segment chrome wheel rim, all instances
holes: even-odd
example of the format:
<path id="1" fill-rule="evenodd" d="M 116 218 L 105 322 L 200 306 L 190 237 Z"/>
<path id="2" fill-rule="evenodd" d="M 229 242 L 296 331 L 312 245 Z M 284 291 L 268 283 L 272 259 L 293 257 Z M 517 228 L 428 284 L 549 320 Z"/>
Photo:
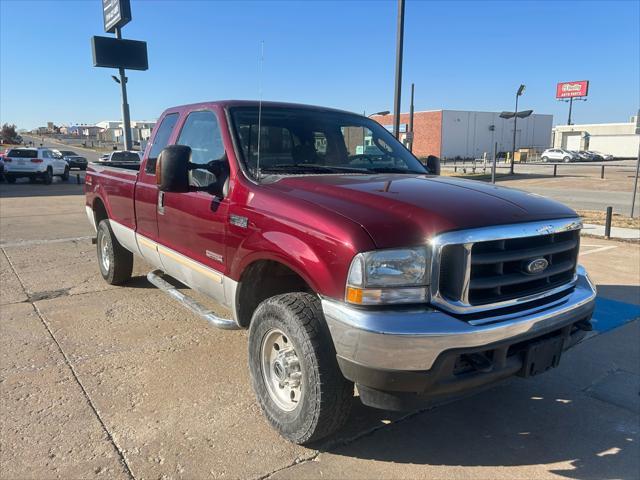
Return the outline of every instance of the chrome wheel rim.
<path id="1" fill-rule="evenodd" d="M 302 399 L 302 375 L 299 358 L 289 338 L 281 331 L 277 329 L 272 329 L 265 334 L 261 347 L 261 367 L 263 378 L 270 397 L 278 407 L 285 411 L 291 411 L 295 409 Z"/>
<path id="2" fill-rule="evenodd" d="M 100 260 L 103 268 L 105 272 L 108 272 L 110 267 L 110 259 L 109 255 L 110 251 L 109 243 L 107 239 L 106 235 L 101 235 L 100 240 Z"/>

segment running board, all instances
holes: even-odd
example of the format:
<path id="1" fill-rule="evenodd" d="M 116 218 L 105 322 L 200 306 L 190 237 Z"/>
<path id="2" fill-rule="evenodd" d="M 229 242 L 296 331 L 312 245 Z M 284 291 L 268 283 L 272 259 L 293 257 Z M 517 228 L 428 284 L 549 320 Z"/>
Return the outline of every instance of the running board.
<path id="1" fill-rule="evenodd" d="M 181 303 L 190 310 L 214 326 L 221 329 L 232 330 L 241 328 L 232 320 L 224 319 L 219 317 L 209 310 L 208 310 L 195 300 L 181 292 L 161 277 L 165 273 L 160 270 L 155 270 L 148 273 L 147 278 L 149 282 Z"/>

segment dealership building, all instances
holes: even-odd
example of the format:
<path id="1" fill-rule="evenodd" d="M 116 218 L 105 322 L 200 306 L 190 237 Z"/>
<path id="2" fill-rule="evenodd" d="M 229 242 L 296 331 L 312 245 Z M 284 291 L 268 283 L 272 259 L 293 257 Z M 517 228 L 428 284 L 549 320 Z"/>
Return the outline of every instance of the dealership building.
<path id="1" fill-rule="evenodd" d="M 640 141 L 640 134 L 636 133 L 640 125 L 640 118 L 634 115 L 629 122 L 618 123 L 559 125 L 553 129 L 553 147 L 571 150 L 589 150 L 601 152 L 619 158 L 637 158 Z"/>
<path id="2" fill-rule="evenodd" d="M 491 157 L 496 142 L 498 152 L 512 151 L 513 143 L 514 119 L 502 119 L 499 112 L 490 112 L 446 110 L 414 112 L 414 130 L 413 153 L 419 157 L 434 155 L 444 159 L 467 158 L 481 158 L 485 152 Z M 531 148 L 542 151 L 550 146 L 552 138 L 553 116 L 544 114 L 533 114 L 528 117 L 517 121 L 516 134 L 516 148 Z M 404 113 L 400 115 L 400 140 L 407 144 L 409 114 Z M 392 129 L 394 116 L 390 114 L 385 116 L 375 115 L 371 117 L 387 128 Z"/>

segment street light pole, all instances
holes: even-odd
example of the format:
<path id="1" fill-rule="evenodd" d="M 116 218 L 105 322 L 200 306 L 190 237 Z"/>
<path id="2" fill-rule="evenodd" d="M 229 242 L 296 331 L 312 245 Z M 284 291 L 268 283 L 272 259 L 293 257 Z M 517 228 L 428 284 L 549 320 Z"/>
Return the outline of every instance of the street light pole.
<path id="1" fill-rule="evenodd" d="M 397 140 L 399 138 L 400 116 L 401 94 L 402 72 L 403 48 L 404 22 L 404 15 L 405 5 L 404 0 L 398 0 L 398 13 L 397 36 L 396 62 L 395 83 L 394 108 L 394 122 L 393 133 Z"/>
<path id="2" fill-rule="evenodd" d="M 409 111 L 409 125 L 408 129 L 409 133 L 409 138 L 408 147 L 409 151 L 412 151 L 414 138 L 413 132 L 414 130 L 414 83 L 412 83 L 411 86 L 410 113 Z"/>
<path id="3" fill-rule="evenodd" d="M 523 94 L 525 89 L 525 85 L 521 84 L 516 94 L 515 110 L 514 115 L 514 121 L 513 142 L 513 146 L 511 162 L 510 169 L 510 174 L 513 175 L 514 173 L 514 169 L 516 146 L 516 139 L 518 111 L 518 101 L 519 97 Z"/>
<path id="4" fill-rule="evenodd" d="M 121 67 L 119 70 L 119 82 L 121 87 L 122 105 L 123 128 L 124 150 L 132 150 L 130 115 L 126 88 L 127 78 L 125 74 L 125 69 Z M 122 36 L 120 27 L 115 29 L 116 38 L 121 40 Z"/>

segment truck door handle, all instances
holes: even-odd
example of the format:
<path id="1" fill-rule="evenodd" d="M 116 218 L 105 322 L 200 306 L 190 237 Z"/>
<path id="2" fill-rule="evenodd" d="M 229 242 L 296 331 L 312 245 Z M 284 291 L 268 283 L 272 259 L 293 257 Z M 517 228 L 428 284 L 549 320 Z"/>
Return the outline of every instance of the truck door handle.
<path id="1" fill-rule="evenodd" d="M 157 211 L 160 215 L 164 215 L 165 211 L 164 210 L 164 200 L 165 192 L 159 190 L 158 194 Z"/>

